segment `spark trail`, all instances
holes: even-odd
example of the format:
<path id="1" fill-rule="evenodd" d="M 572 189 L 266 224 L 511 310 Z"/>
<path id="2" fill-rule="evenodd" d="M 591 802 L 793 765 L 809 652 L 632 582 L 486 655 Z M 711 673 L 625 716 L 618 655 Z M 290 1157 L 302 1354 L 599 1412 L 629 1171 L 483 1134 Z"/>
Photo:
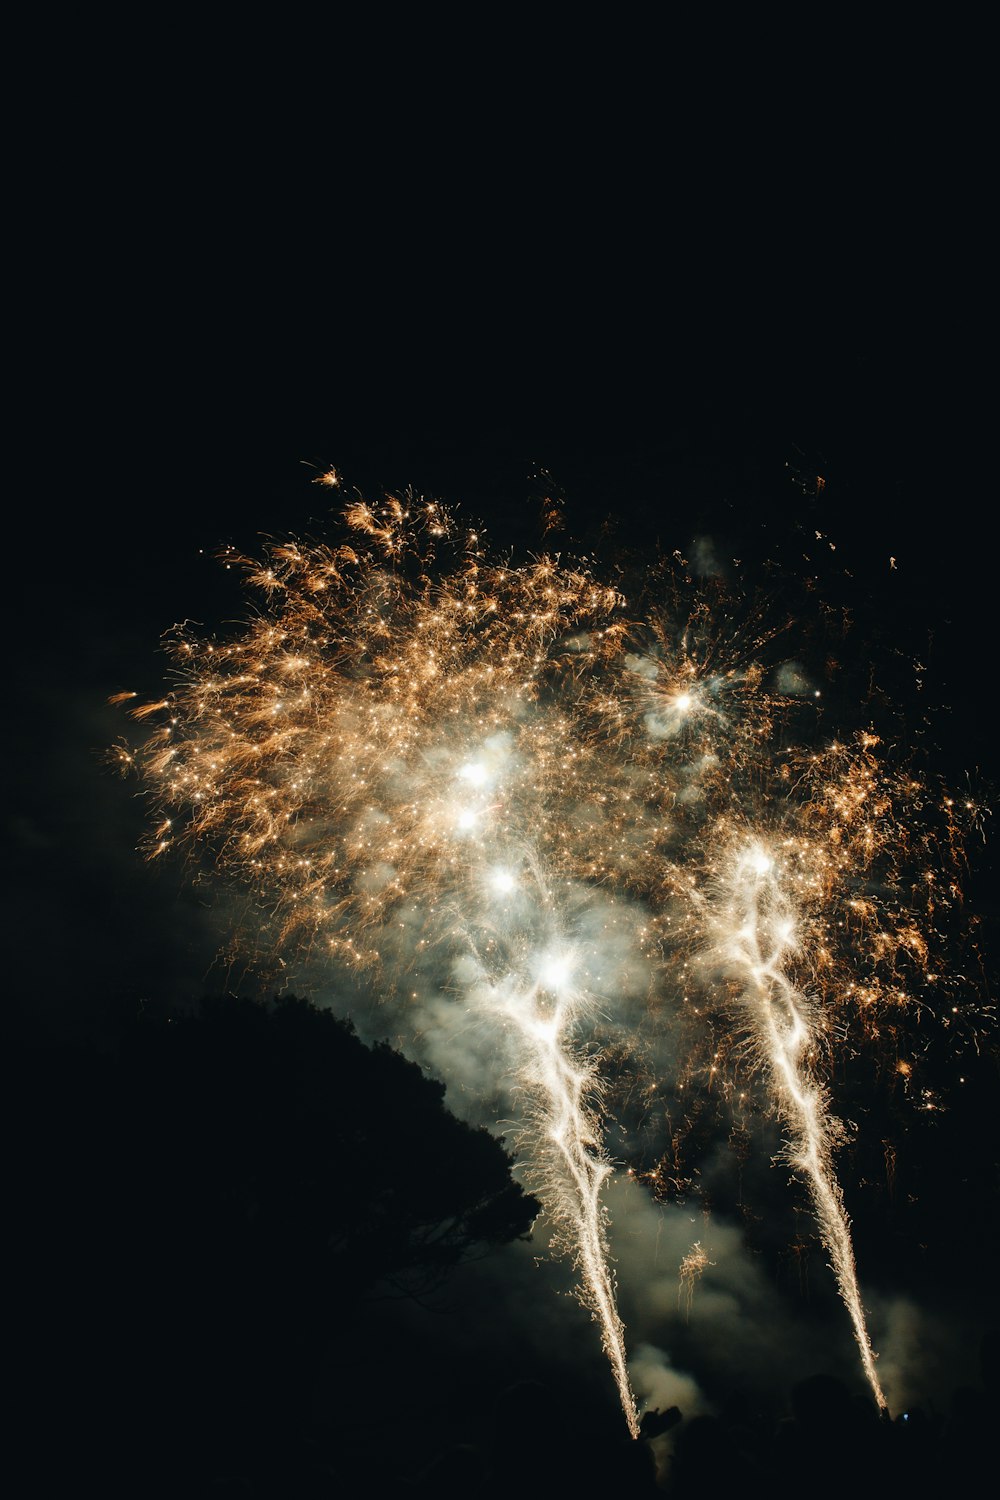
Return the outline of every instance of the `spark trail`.
<path id="1" fill-rule="evenodd" d="M 582 1280 L 582 1299 L 600 1328 L 602 1344 L 612 1369 L 631 1436 L 640 1435 L 636 1407 L 628 1376 L 623 1327 L 618 1311 L 609 1260 L 602 1189 L 613 1169 L 601 1149 L 599 1127 L 591 1104 L 599 1090 L 592 1064 L 574 1052 L 570 1040 L 586 1007 L 586 996 L 575 983 L 572 958 L 565 947 L 549 950 L 537 966 L 537 979 L 527 987 L 513 979 L 494 992 L 493 1004 L 516 1032 L 523 1054 L 522 1075 L 535 1102 L 534 1119 L 526 1134 L 531 1141 L 532 1180 L 545 1201 L 558 1203 L 557 1237 L 573 1258 Z"/>
<path id="2" fill-rule="evenodd" d="M 849 1221 L 833 1165 L 833 1151 L 842 1131 L 830 1112 L 827 1090 L 817 1080 L 810 1065 L 818 1050 L 811 1003 L 788 978 L 786 963 L 797 947 L 795 910 L 775 857 L 765 843 L 758 840 L 732 851 L 716 893 L 715 908 L 708 924 L 714 931 L 717 962 L 739 983 L 741 1015 L 788 1130 L 787 1160 L 808 1185 L 823 1242 L 829 1252 L 840 1293 L 851 1321 L 864 1372 L 880 1409 L 887 1406 L 879 1379 L 858 1286 Z"/>

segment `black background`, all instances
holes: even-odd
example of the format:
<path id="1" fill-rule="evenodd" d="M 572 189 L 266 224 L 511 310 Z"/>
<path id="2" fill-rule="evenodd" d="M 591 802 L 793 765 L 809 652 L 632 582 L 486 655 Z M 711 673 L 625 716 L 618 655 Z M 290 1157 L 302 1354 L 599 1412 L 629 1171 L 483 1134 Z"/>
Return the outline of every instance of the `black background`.
<path id="1" fill-rule="evenodd" d="M 164 680 L 160 635 L 181 618 L 223 631 L 245 606 L 214 554 L 227 541 L 252 552 L 262 536 L 322 531 L 332 496 L 310 482 L 330 464 L 367 496 L 411 486 L 481 518 L 499 547 L 535 547 L 539 496 L 556 488 L 564 498 L 568 537 L 680 549 L 702 534 L 754 565 L 777 550 L 815 567 L 817 530 L 838 546 L 825 578 L 856 613 L 856 656 L 924 663 L 919 694 L 906 667 L 900 722 L 953 782 L 968 774 L 988 805 L 1000 770 L 994 732 L 996 527 L 991 302 L 975 86 L 955 87 L 966 53 L 958 38 L 839 37 L 849 67 L 816 74 L 814 48 L 754 70 L 682 41 L 642 63 L 642 39 L 618 37 L 610 57 L 569 68 L 565 39 L 507 38 L 517 89 L 483 78 L 472 53 L 442 89 L 443 39 L 424 36 L 438 66 L 410 68 L 399 36 L 392 56 L 346 39 L 325 72 L 308 36 L 290 37 L 265 67 L 266 37 L 159 38 L 176 66 L 138 64 L 108 87 L 72 89 L 73 109 L 38 111 L 44 170 L 29 172 L 14 301 L 17 323 L 6 568 L 8 1026 L 31 1046 L 109 1038 L 140 1003 L 181 1004 L 224 985 L 218 915 L 179 865 L 152 869 L 134 851 L 146 823 L 143 801 L 104 762 L 127 720 L 105 700 L 124 688 L 155 696 Z M 918 1229 L 935 1234 L 924 1288 L 960 1266 L 976 1308 L 992 1306 L 996 1208 L 995 1053 L 975 1063 L 976 1097 L 957 1100 L 913 1156 L 915 1170 L 944 1183 L 945 1215 L 931 1201 Z M 982 918 L 989 990 L 996 969 L 997 863 L 990 844 L 974 852 L 968 903 Z M 693 59 L 704 90 L 678 88 Z M 880 1253 L 862 1216 L 856 1228 L 869 1253 Z"/>

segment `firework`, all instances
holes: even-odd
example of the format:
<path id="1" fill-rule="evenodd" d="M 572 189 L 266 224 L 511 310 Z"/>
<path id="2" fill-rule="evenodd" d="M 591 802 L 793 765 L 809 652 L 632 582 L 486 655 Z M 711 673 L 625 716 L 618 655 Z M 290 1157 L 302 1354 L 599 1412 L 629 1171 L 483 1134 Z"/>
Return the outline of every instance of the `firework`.
<path id="1" fill-rule="evenodd" d="M 880 1408 L 887 1406 L 878 1377 L 859 1291 L 848 1217 L 833 1166 L 834 1151 L 841 1138 L 841 1127 L 829 1108 L 828 1091 L 816 1077 L 817 1027 L 813 1005 L 788 977 L 788 960 L 798 947 L 796 909 L 772 848 L 760 839 L 733 850 L 725 861 L 725 872 L 716 885 L 708 925 L 715 939 L 711 952 L 714 963 L 736 982 L 741 1023 L 769 1083 L 789 1132 L 787 1156 L 792 1168 L 805 1180 L 812 1198 L 822 1239 L 830 1254 L 840 1292 L 850 1317 L 865 1374 Z M 798 872 L 798 878 L 809 884 L 810 874 Z"/>
<path id="2" fill-rule="evenodd" d="M 176 845 L 203 850 L 252 890 L 273 943 L 363 973 L 418 1037 L 446 1004 L 478 1039 L 495 1091 L 506 1089 L 518 1107 L 520 1161 L 578 1272 L 580 1297 L 597 1321 L 632 1435 L 638 1432 L 600 1194 L 613 1168 L 601 1142 L 607 1100 L 599 1041 L 615 1034 L 632 1074 L 641 1068 L 642 1033 L 666 1030 L 678 1051 L 709 1015 L 768 1088 L 786 1127 L 789 1162 L 808 1187 L 874 1395 L 884 1405 L 860 1301 L 846 1210 L 832 1164 L 841 1137 L 822 1074 L 835 1032 L 845 1053 L 868 1042 L 881 1022 L 947 993 L 947 976 L 926 936 L 960 904 L 961 810 L 913 776 L 883 769 L 872 733 L 818 752 L 787 749 L 790 723 L 814 691 L 781 653 L 790 622 L 690 575 L 682 558 L 655 562 L 628 602 L 589 565 L 543 556 L 519 567 L 489 559 L 481 533 L 436 503 L 395 497 L 347 504 L 340 543 L 282 541 L 262 561 L 226 553 L 262 601 L 240 632 L 227 640 L 200 639 L 181 629 L 170 640 L 176 680 L 168 694 L 131 712 L 157 724 L 137 758 L 159 808 L 147 852 L 158 857 Z"/>
<path id="3" fill-rule="evenodd" d="M 974 1004 L 948 1004 L 960 982 L 944 966 L 960 907 L 965 832 L 981 816 L 978 808 L 937 791 L 915 772 L 890 769 L 879 760 L 880 739 L 868 730 L 815 751 L 786 747 L 794 699 L 768 687 L 790 677 L 765 666 L 775 631 L 719 640 L 716 610 L 674 615 L 671 637 L 661 619 L 642 656 L 631 660 L 631 710 L 618 734 L 634 762 L 656 765 L 673 794 L 673 829 L 660 835 L 663 851 L 655 888 L 646 896 L 654 908 L 664 962 L 663 990 L 675 998 L 665 1021 L 679 1053 L 689 1050 L 678 1039 L 693 1026 L 712 1029 L 714 1044 L 708 1065 L 699 1064 L 704 1049 L 690 1049 L 689 1079 L 703 1065 L 709 1082 L 735 1096 L 737 1084 L 761 1078 L 786 1130 L 786 1159 L 807 1190 L 856 1339 L 864 1374 L 880 1407 L 885 1405 L 858 1285 L 849 1220 L 833 1162 L 848 1133 L 833 1112 L 827 1078 L 833 1062 L 878 1041 L 900 1051 L 910 1015 L 937 1011 L 948 1025 L 977 1026 Z M 899 1065 L 909 1079 L 917 1063 Z"/>
<path id="4" fill-rule="evenodd" d="M 600 1148 L 595 1068 L 580 1047 L 594 940 L 580 934 L 597 910 L 592 892 L 610 864 L 585 827 L 563 816 L 602 776 L 559 696 L 552 644 L 595 622 L 611 632 L 619 597 L 584 570 L 566 569 L 545 558 L 519 569 L 486 563 L 476 530 L 460 530 L 441 506 L 391 498 L 377 508 L 354 502 L 345 513 L 351 541 L 338 547 L 289 543 L 274 547 L 266 563 L 236 558 L 267 603 L 236 641 L 199 641 L 182 632 L 171 644 L 179 680 L 167 698 L 132 712 L 163 720 L 144 750 L 144 766 L 164 806 L 148 851 L 158 856 L 177 842 L 208 847 L 219 864 L 236 869 L 276 912 L 278 943 L 298 942 L 332 960 L 374 971 L 384 993 L 411 985 L 422 963 L 458 965 L 462 977 L 457 1003 L 501 1032 L 523 1108 L 521 1142 L 528 1174 L 579 1268 L 581 1297 L 598 1321 L 632 1433 L 638 1430 L 608 1257 L 600 1192 L 611 1167 Z"/>

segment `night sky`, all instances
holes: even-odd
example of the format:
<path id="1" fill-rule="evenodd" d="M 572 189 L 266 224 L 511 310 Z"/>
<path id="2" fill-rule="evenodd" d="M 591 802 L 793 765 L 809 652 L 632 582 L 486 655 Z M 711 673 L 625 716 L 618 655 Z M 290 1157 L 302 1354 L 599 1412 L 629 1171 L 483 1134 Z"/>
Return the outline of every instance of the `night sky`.
<path id="1" fill-rule="evenodd" d="M 904 747 L 990 805 L 1000 770 L 992 716 L 996 521 L 973 312 L 942 293 L 916 301 L 917 277 L 883 304 L 892 257 L 869 269 L 862 301 L 843 286 L 828 297 L 803 268 L 740 323 L 719 311 L 712 272 L 631 286 L 621 267 L 596 300 L 585 277 L 551 309 L 540 282 L 526 303 L 491 260 L 481 273 L 393 275 L 384 243 L 365 267 L 306 299 L 287 270 L 258 306 L 252 274 L 236 276 L 227 259 L 153 260 L 134 304 L 104 267 L 92 302 L 70 295 L 60 325 L 65 353 L 9 546 L 9 701 L 5 884 L 10 1035 L 28 1049 L 110 1048 L 138 1011 L 184 1010 L 230 988 L 263 999 L 272 980 L 227 959 L 239 894 L 210 880 L 193 883 L 182 859 L 146 864 L 136 849 L 148 819 L 142 796 L 107 763 L 115 740 L 136 733 L 110 694 L 158 695 L 168 666 L 159 639 L 181 619 L 223 635 L 245 610 L 240 584 L 216 559 L 222 544 L 256 552 L 263 536 L 324 535 L 338 497 L 312 483 L 329 465 L 366 497 L 412 490 L 459 507 L 515 558 L 540 548 L 540 502 L 556 494 L 565 512 L 565 551 L 690 549 L 700 537 L 763 584 L 774 555 L 853 614 L 841 700 L 828 703 L 829 726 L 857 721 L 873 663 Z M 734 1384 L 764 1390 L 777 1411 L 794 1379 L 822 1368 L 859 1387 L 850 1336 L 798 1192 L 770 1162 L 779 1137 L 760 1120 L 742 1188 L 756 1215 L 782 1226 L 765 1250 L 749 1248 L 743 1223 L 721 1211 L 711 1235 L 696 1200 L 658 1204 L 620 1182 L 610 1195 L 622 1312 L 653 1402 L 709 1411 Z M 843 1177 L 874 1340 L 903 1400 L 945 1407 L 954 1386 L 975 1381 L 979 1333 L 998 1317 L 995 1277 L 997 1059 L 995 1034 L 961 1059 L 935 1039 L 932 1065 L 945 1108 L 929 1120 L 903 1101 L 878 1107 L 877 1132 L 894 1131 L 900 1199 L 892 1210 L 866 1177 L 873 1150 L 848 1153 Z M 614 1397 L 592 1327 L 567 1296 L 568 1271 L 543 1259 L 544 1240 L 503 1250 L 453 1278 L 445 1317 L 416 1305 L 371 1319 L 400 1318 L 426 1367 L 463 1366 L 486 1401 L 502 1376 L 538 1375 L 571 1404 L 583 1389 L 615 1424 Z M 994 985 L 1000 918 L 996 854 L 990 842 L 973 849 L 967 908 L 980 919 L 983 1003 Z M 695 1291 L 690 1320 L 679 1312 L 676 1265 L 694 1239 L 713 1240 L 715 1265 Z M 369 1354 L 365 1372 L 386 1402 L 404 1395 Z M 700 1164 L 727 1201 L 722 1147 Z M 310 996 L 338 1010 L 337 983 Z M 357 1016 L 362 1035 L 379 1037 L 378 1017 Z M 777 1243 L 789 1225 L 799 1233 L 799 1251 Z M 304 278 L 319 287 L 315 245 Z"/>

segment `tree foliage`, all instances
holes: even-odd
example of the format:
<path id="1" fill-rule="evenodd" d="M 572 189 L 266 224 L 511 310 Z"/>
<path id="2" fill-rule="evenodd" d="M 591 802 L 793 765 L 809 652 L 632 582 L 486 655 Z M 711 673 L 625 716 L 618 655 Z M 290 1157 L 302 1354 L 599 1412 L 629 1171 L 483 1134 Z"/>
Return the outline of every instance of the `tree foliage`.
<path id="1" fill-rule="evenodd" d="M 173 1238 L 188 1233 L 195 1244 L 210 1237 L 235 1254 L 258 1253 L 273 1267 L 289 1259 L 301 1273 L 306 1261 L 325 1276 L 345 1279 L 355 1295 L 385 1277 L 425 1279 L 441 1274 L 477 1248 L 526 1235 L 539 1206 L 511 1180 L 509 1157 L 494 1136 L 458 1121 L 444 1106 L 444 1088 L 384 1043 L 366 1048 L 345 1021 L 291 997 L 268 1008 L 231 999 L 204 1004 L 200 1017 L 135 1030 L 123 1068 L 131 1121 L 139 1128 L 135 1191 L 152 1235 Z"/>
<path id="2" fill-rule="evenodd" d="M 457 1120 L 445 1107 L 443 1088 L 385 1044 L 366 1048 L 349 1025 L 297 998 L 262 1006 L 229 998 L 202 1004 L 197 1016 L 132 1023 L 114 1053 L 90 1048 L 27 1052 L 10 1079 L 20 1130 L 13 1163 L 22 1193 L 17 1228 L 24 1255 L 20 1302 L 28 1383 L 46 1391 L 55 1428 L 37 1443 L 72 1442 L 137 1467 L 138 1492 L 157 1494 L 152 1472 L 175 1479 L 187 1466 L 219 1472 L 225 1450 L 271 1453 L 275 1463 L 305 1419 L 320 1370 L 343 1369 L 346 1402 L 353 1354 L 369 1335 L 370 1298 L 388 1290 L 421 1292 L 445 1276 L 463 1257 L 527 1234 L 539 1205 L 513 1181 L 502 1142 Z"/>

